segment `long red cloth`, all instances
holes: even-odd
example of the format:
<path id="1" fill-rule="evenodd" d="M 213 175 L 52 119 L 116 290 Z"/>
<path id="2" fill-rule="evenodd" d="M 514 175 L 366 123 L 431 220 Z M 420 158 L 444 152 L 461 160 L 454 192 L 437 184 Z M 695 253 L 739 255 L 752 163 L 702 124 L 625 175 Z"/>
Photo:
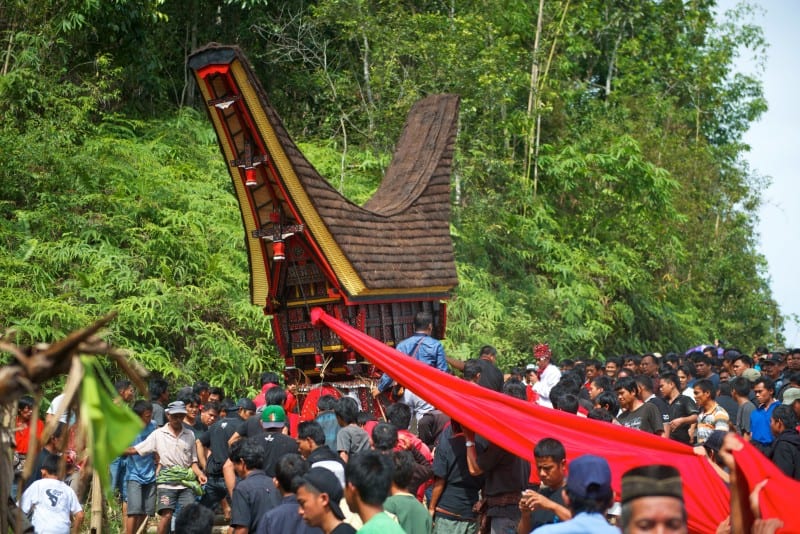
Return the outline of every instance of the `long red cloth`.
<path id="1" fill-rule="evenodd" d="M 729 515 L 729 491 L 705 459 L 693 454 L 691 447 L 653 435 L 543 407 L 504 395 L 440 371 L 409 357 L 327 314 L 321 308 L 313 308 L 311 314 L 312 323 L 323 324 L 334 331 L 348 345 L 387 373 L 395 380 L 470 429 L 514 454 L 534 463 L 533 447 L 540 440 L 547 437 L 556 438 L 564 444 L 569 459 L 588 453 L 599 455 L 607 459 L 611 467 L 615 492 L 619 492 L 621 475 L 630 468 L 656 463 L 673 465 L 681 471 L 690 532 L 701 533 L 715 532 L 718 524 Z M 762 455 L 747 455 L 754 467 L 749 467 L 752 477 L 758 477 L 758 468 L 770 472 L 771 462 Z M 777 517 L 778 505 L 761 507 L 765 517 Z M 785 503 L 788 497 L 776 491 L 767 493 L 778 502 Z M 755 479 L 745 476 L 749 482 Z"/>

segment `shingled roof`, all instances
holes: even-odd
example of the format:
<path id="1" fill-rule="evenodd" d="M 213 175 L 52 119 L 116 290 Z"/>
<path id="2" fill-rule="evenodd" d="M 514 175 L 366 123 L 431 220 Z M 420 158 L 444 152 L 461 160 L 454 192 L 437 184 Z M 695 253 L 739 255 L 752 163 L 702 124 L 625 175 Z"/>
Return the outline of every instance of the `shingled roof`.
<path id="1" fill-rule="evenodd" d="M 252 123 L 275 164 L 276 191 L 286 192 L 277 202 L 290 203 L 292 208 L 285 211 L 299 214 L 307 236 L 316 242 L 342 284 L 351 297 L 400 293 L 446 293 L 457 284 L 453 247 L 449 232 L 450 212 L 450 177 L 457 127 L 458 99 L 456 95 L 431 95 L 416 103 L 410 111 L 391 163 L 378 190 L 362 207 L 346 199 L 320 175 L 295 145 L 242 52 L 237 47 L 210 45 L 193 53 L 190 63 L 202 84 L 203 69 L 217 64 L 232 64 L 231 72 L 244 98 L 236 105 L 244 105 L 253 117 Z M 221 86 L 217 93 L 210 93 L 209 97 L 225 98 L 232 91 Z M 265 215 L 257 217 L 256 226 L 269 223 Z M 237 168 L 230 166 L 232 177 L 240 180 Z M 226 142 L 215 120 L 221 144 Z M 242 154 L 242 147 L 232 147 L 234 154 Z M 282 153 L 290 166 L 281 165 Z M 259 116 L 266 117 L 268 125 L 258 120 Z M 348 280 L 355 274 L 359 281 Z M 217 111 L 209 104 L 209 113 Z M 212 91 L 216 85 L 208 83 Z M 241 120 L 246 128 L 248 120 Z"/>

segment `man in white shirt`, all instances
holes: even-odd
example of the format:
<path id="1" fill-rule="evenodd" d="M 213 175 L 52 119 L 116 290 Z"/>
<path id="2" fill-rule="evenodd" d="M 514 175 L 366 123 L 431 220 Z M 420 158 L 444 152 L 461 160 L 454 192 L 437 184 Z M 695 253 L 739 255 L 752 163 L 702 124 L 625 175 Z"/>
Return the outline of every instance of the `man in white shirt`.
<path id="1" fill-rule="evenodd" d="M 534 356 L 538 365 L 538 371 L 529 377 L 533 390 L 538 396 L 537 402 L 539 405 L 551 408 L 553 407 L 550 397 L 550 391 L 559 381 L 561 377 L 561 372 L 557 366 L 551 364 L 552 354 L 548 344 L 537 344 L 534 348 Z"/>
<path id="2" fill-rule="evenodd" d="M 23 493 L 20 506 L 24 514 L 32 514 L 32 525 L 36 533 L 43 534 L 69 534 L 72 528 L 77 532 L 84 517 L 84 513 L 76 494 L 70 487 L 58 478 L 58 467 L 59 457 L 55 455 L 50 455 L 43 462 L 41 472 L 42 478 L 36 481 Z"/>

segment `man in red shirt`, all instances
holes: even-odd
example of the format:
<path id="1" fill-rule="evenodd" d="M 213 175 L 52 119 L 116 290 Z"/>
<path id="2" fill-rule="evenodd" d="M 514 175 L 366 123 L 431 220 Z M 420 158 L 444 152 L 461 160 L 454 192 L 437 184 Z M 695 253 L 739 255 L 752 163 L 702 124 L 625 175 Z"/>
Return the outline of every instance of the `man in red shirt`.
<path id="1" fill-rule="evenodd" d="M 24 396 L 18 402 L 17 416 L 14 429 L 15 433 L 14 476 L 14 490 L 23 471 L 29 450 L 31 434 L 34 399 L 29 396 Z M 37 441 L 40 440 L 44 427 L 44 425 L 41 419 L 37 419 L 35 433 Z"/>

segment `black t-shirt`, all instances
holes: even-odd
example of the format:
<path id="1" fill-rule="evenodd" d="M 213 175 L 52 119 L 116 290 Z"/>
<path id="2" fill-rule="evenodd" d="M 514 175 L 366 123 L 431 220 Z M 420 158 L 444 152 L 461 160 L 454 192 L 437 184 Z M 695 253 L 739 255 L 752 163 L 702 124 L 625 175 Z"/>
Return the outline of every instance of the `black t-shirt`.
<path id="1" fill-rule="evenodd" d="M 247 477 L 239 481 L 235 487 L 231 501 L 231 514 L 230 525 L 235 526 L 247 526 L 250 532 L 255 532 L 256 524 L 263 514 L 275 507 L 276 503 L 280 501 L 279 493 L 274 484 L 273 480 L 260 470 L 254 470 L 249 473 Z"/>
<path id="2" fill-rule="evenodd" d="M 520 493 L 526 488 L 530 473 L 530 463 L 481 437 L 476 438 L 477 460 L 478 465 L 485 474 L 484 495 L 488 497 L 511 493 Z M 517 504 L 508 506 L 496 507 L 489 506 L 487 513 L 488 517 L 504 517 L 519 520 L 520 512 Z"/>
<path id="3" fill-rule="evenodd" d="M 199 439 L 202 445 L 211 450 L 211 454 L 208 459 L 206 473 L 211 476 L 221 476 L 223 466 L 228 457 L 229 450 L 228 445 L 228 440 L 238 429 L 243 420 L 237 414 L 231 417 L 227 417 L 214 423 L 205 434 L 202 435 Z"/>
<path id="4" fill-rule="evenodd" d="M 349 524 L 343 522 L 333 529 L 330 534 L 354 534 L 357 532 L 356 529 Z"/>
<path id="5" fill-rule="evenodd" d="M 478 382 L 479 385 L 499 392 L 502 391 L 502 387 L 504 382 L 504 377 L 502 372 L 491 361 L 479 358 L 476 360 L 480 370 L 480 376 Z"/>
<path id="6" fill-rule="evenodd" d="M 263 436 L 266 444 L 263 466 L 264 472 L 269 476 L 275 476 L 275 470 L 277 463 L 281 457 L 288 453 L 298 453 L 298 446 L 295 439 L 279 432 L 265 432 Z"/>
<path id="7" fill-rule="evenodd" d="M 237 431 L 240 437 L 244 438 L 247 437 L 260 435 L 264 433 L 264 430 L 261 423 L 261 414 L 256 414 L 242 421 Z"/>
<path id="8" fill-rule="evenodd" d="M 538 509 L 530 513 L 531 517 L 531 529 L 533 530 L 541 526 L 559 522 L 559 520 L 554 511 Z M 564 505 L 562 491 L 562 487 L 554 489 L 545 486 L 542 487 L 530 488 L 559 505 Z"/>
<path id="9" fill-rule="evenodd" d="M 659 410 L 663 424 L 667 424 L 671 421 L 670 416 L 668 403 L 663 399 L 657 396 L 654 396 L 646 401 L 656 405 Z"/>
<path id="10" fill-rule="evenodd" d="M 462 434 L 446 438 L 442 438 L 434 456 L 433 467 L 434 476 L 445 480 L 445 488 L 436 506 L 460 516 L 471 519 L 475 517 L 472 507 L 478 499 L 479 491 L 483 482 L 482 477 L 473 477 L 469 472 L 466 456 L 465 438 Z"/>
<path id="11" fill-rule="evenodd" d="M 698 413 L 698 409 L 694 400 L 687 396 L 681 394 L 676 397 L 676 399 L 669 404 L 670 414 L 670 420 L 674 420 Z M 691 424 L 685 423 L 671 431 L 669 437 L 674 440 L 687 444 L 691 444 L 691 439 L 688 432 Z"/>

